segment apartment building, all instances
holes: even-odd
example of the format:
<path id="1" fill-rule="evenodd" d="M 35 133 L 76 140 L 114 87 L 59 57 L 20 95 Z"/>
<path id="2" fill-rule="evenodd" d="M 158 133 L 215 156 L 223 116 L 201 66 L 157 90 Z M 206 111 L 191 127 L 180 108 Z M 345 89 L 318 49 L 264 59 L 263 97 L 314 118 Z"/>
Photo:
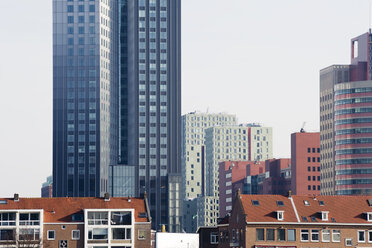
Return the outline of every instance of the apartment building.
<path id="1" fill-rule="evenodd" d="M 372 239 L 372 198 L 369 196 L 315 196 L 317 197 L 291 195 L 287 196 L 275 195 L 241 195 L 239 192 L 236 197 L 231 215 L 228 218 L 227 224 L 223 223 L 219 225 L 219 233 L 218 248 L 237 247 L 241 248 L 296 247 L 371 247 Z"/>
<path id="2" fill-rule="evenodd" d="M 95 198 L 91 197 L 79 198 L 20 198 L 16 193 L 14 198 L 4 198 L 0 199 L 0 247 L 51 247 L 55 248 L 76 247 L 97 248 L 95 247 L 118 248 L 151 248 L 151 219 L 149 210 L 147 200 L 136 198 L 110 198 L 107 193 L 104 198 Z"/>

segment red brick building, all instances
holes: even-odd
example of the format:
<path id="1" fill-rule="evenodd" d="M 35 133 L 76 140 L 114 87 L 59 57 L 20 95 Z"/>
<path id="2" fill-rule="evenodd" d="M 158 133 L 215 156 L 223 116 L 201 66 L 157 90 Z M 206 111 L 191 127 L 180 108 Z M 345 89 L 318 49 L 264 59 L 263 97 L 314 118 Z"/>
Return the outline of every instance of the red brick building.
<path id="1" fill-rule="evenodd" d="M 291 167 L 291 159 L 282 158 L 284 159 L 271 159 L 265 161 L 265 171 L 268 173 L 258 185 L 258 194 L 286 194 L 291 188 L 291 175 L 290 171 Z"/>
<path id="2" fill-rule="evenodd" d="M 311 132 L 300 132 L 291 134 L 291 185 L 292 193 L 298 195 L 320 195 L 320 136 L 319 132 L 309 133 Z"/>
<path id="3" fill-rule="evenodd" d="M 149 210 L 147 204 L 147 200 L 136 198 L 111 198 L 107 196 L 104 198 L 95 198 L 91 197 L 83 198 L 20 198 L 16 194 L 14 198 L 6 198 L 0 199 L 0 247 L 13 247 L 15 244 L 18 247 L 26 247 L 23 243 L 38 245 L 33 247 L 62 247 L 77 248 L 84 247 L 88 248 L 101 247 L 126 247 L 151 248 L 151 219 Z"/>
<path id="4" fill-rule="evenodd" d="M 340 247 L 372 247 L 372 196 L 299 196 L 295 195 L 291 196 L 271 195 L 242 195 L 238 194 L 234 203 L 233 209 L 228 219 L 228 224 L 223 224 L 219 225 L 219 248 L 237 247 L 242 248 L 250 248 L 289 247 L 293 248 L 300 247 L 329 247 L 333 248 Z"/>
<path id="5" fill-rule="evenodd" d="M 243 186 L 248 175 L 249 176 L 254 176 L 265 172 L 265 162 L 261 161 L 226 161 L 219 163 L 219 172 L 220 208 L 220 216 L 223 217 L 232 210 L 232 201 L 233 197 L 238 189 L 243 190 Z"/>

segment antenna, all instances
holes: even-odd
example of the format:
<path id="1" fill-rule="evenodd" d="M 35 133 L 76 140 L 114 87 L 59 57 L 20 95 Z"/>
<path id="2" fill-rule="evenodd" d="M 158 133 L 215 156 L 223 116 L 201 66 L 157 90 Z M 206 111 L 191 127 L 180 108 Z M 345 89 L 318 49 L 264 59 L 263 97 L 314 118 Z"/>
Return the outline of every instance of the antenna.
<path id="1" fill-rule="evenodd" d="M 369 33 L 371 33 L 371 1 L 369 1 L 369 21 L 368 25 L 369 29 Z"/>

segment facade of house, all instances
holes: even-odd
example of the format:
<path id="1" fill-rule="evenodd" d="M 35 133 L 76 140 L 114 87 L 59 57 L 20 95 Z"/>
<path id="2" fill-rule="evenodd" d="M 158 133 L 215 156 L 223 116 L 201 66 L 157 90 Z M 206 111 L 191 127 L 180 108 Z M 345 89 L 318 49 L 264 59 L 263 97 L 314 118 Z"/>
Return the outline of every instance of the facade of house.
<path id="1" fill-rule="evenodd" d="M 51 247 L 55 248 L 76 247 L 97 248 L 95 247 L 118 248 L 151 248 L 151 220 L 147 200 L 136 198 L 111 198 L 107 195 L 103 198 L 95 198 L 91 197 L 81 198 L 19 198 L 17 193 L 14 198 L 6 198 L 0 199 L 0 247 L 32 247 L 27 245 L 33 244 L 33 247 Z"/>
<path id="2" fill-rule="evenodd" d="M 372 196 L 305 196 L 291 195 L 287 196 L 275 195 L 241 195 L 239 192 L 236 196 L 231 214 L 228 218 L 228 225 L 224 224 L 219 225 L 219 248 L 236 247 L 252 248 L 265 247 L 335 247 L 372 247 Z"/>

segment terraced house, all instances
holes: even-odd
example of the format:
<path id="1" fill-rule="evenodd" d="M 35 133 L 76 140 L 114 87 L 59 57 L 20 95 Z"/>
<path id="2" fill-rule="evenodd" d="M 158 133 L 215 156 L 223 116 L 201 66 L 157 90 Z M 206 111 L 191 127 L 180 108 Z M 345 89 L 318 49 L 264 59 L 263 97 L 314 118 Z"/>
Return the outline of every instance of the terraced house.
<path id="1" fill-rule="evenodd" d="M 218 247 L 250 247 L 254 248 L 289 247 L 293 248 L 324 247 L 332 248 L 341 247 L 372 247 L 372 196 L 315 196 L 317 197 L 291 195 L 287 196 L 275 195 L 241 195 L 239 192 L 236 197 L 231 215 L 227 217 L 228 221 L 224 224 L 220 224 L 218 230 Z"/>
<path id="2" fill-rule="evenodd" d="M 88 248 L 147 248 L 151 247 L 151 219 L 146 200 L 137 198 L 111 198 L 107 195 L 103 198 L 95 198 L 91 197 L 81 198 L 19 198 L 17 193 L 14 198 L 0 199 L 0 247 L 50 247 L 57 248 L 74 247 L 79 248 L 83 247 Z"/>

